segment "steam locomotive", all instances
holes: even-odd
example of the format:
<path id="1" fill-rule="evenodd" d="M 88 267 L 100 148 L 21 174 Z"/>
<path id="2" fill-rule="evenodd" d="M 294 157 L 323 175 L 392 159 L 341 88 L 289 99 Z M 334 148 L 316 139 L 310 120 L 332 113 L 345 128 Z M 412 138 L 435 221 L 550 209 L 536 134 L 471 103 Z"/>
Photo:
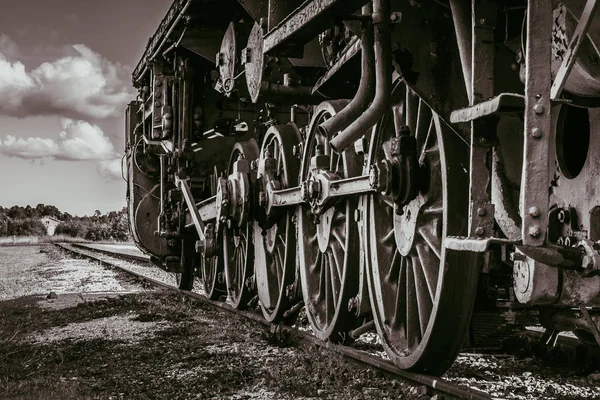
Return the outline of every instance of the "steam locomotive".
<path id="1" fill-rule="evenodd" d="M 133 73 L 133 84 L 140 94 L 126 108 L 127 200 L 132 234 L 138 246 L 159 266 L 177 273 L 180 289 L 190 289 L 198 277 L 208 298 L 225 300 L 238 309 L 258 305 L 268 322 L 292 322 L 303 309 L 316 337 L 346 344 L 374 326 L 391 360 L 400 368 L 440 375 L 450 367 L 462 346 L 492 340 L 496 334 L 525 314 L 545 327 L 544 342 L 552 345 L 560 331 L 572 331 L 583 343 L 600 344 L 600 133 L 600 14 L 595 0 L 175 0 L 157 29 Z"/>

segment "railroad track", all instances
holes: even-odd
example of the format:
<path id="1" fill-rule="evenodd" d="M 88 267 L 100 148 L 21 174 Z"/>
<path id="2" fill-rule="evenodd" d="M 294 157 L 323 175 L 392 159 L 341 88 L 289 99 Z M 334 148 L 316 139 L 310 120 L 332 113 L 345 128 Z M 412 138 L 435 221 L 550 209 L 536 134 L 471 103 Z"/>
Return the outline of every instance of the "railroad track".
<path id="1" fill-rule="evenodd" d="M 296 344 L 308 346 L 316 345 L 340 354 L 344 357 L 368 366 L 387 372 L 412 383 L 426 386 L 441 394 L 445 394 L 463 399 L 481 400 L 486 399 L 496 398 L 480 390 L 457 384 L 438 377 L 405 371 L 396 367 L 390 362 L 382 358 L 351 347 L 321 341 L 311 334 L 292 327 L 279 325 L 278 329 L 283 329 Z M 60 248 L 70 253 L 87 258 L 109 267 L 118 269 L 139 279 L 169 290 L 177 291 L 185 296 L 211 305 L 225 311 L 230 312 L 268 326 L 273 326 L 260 315 L 249 311 L 238 310 L 225 303 L 210 300 L 198 293 L 178 289 L 177 287 L 111 262 L 88 252 L 106 255 L 127 260 L 151 263 L 148 257 L 79 244 L 68 245 L 64 244 L 55 244 Z"/>

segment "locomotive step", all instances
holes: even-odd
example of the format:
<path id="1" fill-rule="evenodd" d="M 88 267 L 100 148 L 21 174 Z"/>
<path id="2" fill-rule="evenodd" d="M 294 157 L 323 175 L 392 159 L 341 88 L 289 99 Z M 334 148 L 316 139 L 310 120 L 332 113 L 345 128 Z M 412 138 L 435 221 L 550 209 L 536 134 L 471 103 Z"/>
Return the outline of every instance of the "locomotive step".
<path id="1" fill-rule="evenodd" d="M 467 122 L 477 119 L 494 115 L 518 114 L 523 113 L 525 106 L 525 98 L 523 95 L 511 93 L 502 93 L 502 94 L 472 106 L 453 111 L 451 114 L 450 120 L 452 123 Z"/>
<path id="2" fill-rule="evenodd" d="M 492 237 L 484 238 L 467 237 L 457 236 L 448 236 L 443 243 L 446 249 L 461 251 L 466 251 L 480 253 L 488 252 L 492 246 L 499 245 L 519 245 L 522 243 L 509 240 L 510 239 Z"/>

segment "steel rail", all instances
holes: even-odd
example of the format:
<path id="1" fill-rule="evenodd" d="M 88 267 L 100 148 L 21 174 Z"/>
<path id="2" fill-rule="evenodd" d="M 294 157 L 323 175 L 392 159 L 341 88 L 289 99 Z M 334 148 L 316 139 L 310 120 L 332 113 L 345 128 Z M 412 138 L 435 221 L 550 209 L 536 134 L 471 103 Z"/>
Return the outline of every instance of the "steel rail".
<path id="1" fill-rule="evenodd" d="M 389 361 L 384 359 L 347 346 L 324 342 L 310 334 L 288 326 L 280 325 L 277 327 L 283 330 L 296 344 L 312 346 L 316 345 L 325 349 L 332 351 L 361 364 L 379 369 L 397 376 L 411 382 L 427 386 L 441 393 L 457 397 L 461 399 L 480 400 L 494 399 L 494 397 L 480 390 L 453 383 L 442 378 L 403 370 L 398 368 Z M 210 300 L 198 293 L 185 290 L 181 290 L 174 286 L 136 272 L 89 254 L 79 251 L 83 249 L 87 251 L 97 252 L 119 258 L 127 258 L 141 261 L 150 262 L 149 258 L 144 259 L 143 257 L 102 249 L 102 250 L 82 244 L 75 244 L 71 246 L 56 243 L 55 245 L 71 253 L 86 257 L 108 267 L 119 269 L 140 279 L 166 289 L 176 291 L 187 297 L 209 304 L 218 308 L 247 318 L 267 326 L 274 326 L 259 315 L 249 311 L 235 309 L 226 303 Z"/>

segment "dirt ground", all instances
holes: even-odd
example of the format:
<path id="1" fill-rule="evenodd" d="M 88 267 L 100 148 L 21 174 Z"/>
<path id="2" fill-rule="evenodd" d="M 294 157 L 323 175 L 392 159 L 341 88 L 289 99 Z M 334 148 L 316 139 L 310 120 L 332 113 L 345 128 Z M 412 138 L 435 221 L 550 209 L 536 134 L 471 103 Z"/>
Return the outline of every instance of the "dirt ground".
<path id="1" fill-rule="evenodd" d="M 318 399 L 431 398 L 424 387 L 413 387 L 382 373 L 354 364 L 320 348 L 291 348 L 289 338 L 280 337 L 261 325 L 215 309 L 203 303 L 190 301 L 175 293 L 147 290 L 132 294 L 133 283 L 121 283 L 120 287 L 103 294 L 79 289 L 48 297 L 46 292 L 0 301 L 0 399 Z M 17 249 L 18 256 L 10 262 L 13 279 L 17 261 L 22 260 L 24 269 L 34 275 L 60 263 L 60 255 L 50 247 L 42 248 Z M 24 281 L 14 279 L 8 284 L 6 262 L 0 261 L 0 277 L 6 287 Z M 10 251 L 1 248 L 3 260 Z M 41 291 L 48 291 L 48 285 L 42 285 Z"/>

